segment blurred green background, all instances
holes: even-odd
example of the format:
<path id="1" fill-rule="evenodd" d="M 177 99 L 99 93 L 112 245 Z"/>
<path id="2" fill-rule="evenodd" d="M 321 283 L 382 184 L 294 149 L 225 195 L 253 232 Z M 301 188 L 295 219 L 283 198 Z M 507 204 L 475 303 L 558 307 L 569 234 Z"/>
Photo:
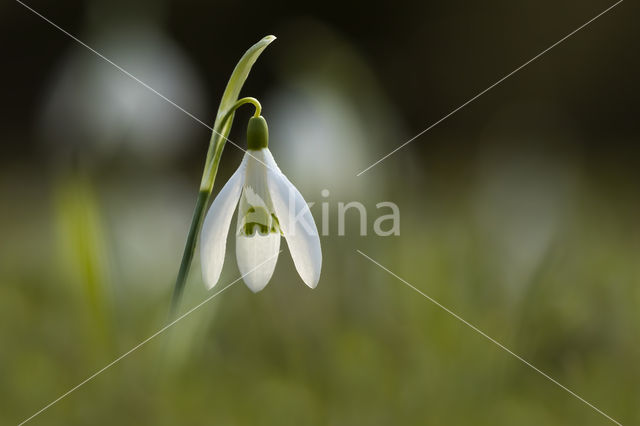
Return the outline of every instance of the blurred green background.
<path id="1" fill-rule="evenodd" d="M 323 274 L 316 290 L 307 289 L 297 275 L 287 249 L 281 255 L 272 282 L 257 296 L 239 283 L 33 420 L 42 425 L 130 424 L 303 425 L 601 425 L 609 421 L 354 252 L 360 249 L 624 424 L 640 424 L 640 180 L 637 5 L 629 0 L 362 176 L 357 173 L 612 4 L 604 1 L 369 2 L 365 5 L 337 2 L 74 1 L 32 1 L 27 3 L 207 123 L 212 123 L 226 80 L 243 51 L 267 33 L 278 36 L 253 69 L 242 95 L 260 98 L 271 129 L 271 149 L 280 166 L 310 202 L 319 225 L 322 202 L 329 204 L 330 235 L 323 237 Z M 8 1 L 0 5 L 3 52 L 0 163 L 0 424 L 17 424 L 163 326 L 195 199 L 210 132 L 18 4 Z M 394 201 L 401 209 L 401 236 L 379 238 L 371 233 L 380 201 Z M 357 214 L 350 212 L 346 236 L 337 236 L 337 204 L 356 200 L 366 205 L 368 236 L 360 236 Z M 183 304 L 184 311 L 207 297 L 196 259 Z M 217 191 L 239 164 L 242 152 L 228 145 L 216 183 Z M 238 277 L 232 237 L 219 289 Z M 242 145 L 249 108 L 237 114 L 231 139 Z"/>

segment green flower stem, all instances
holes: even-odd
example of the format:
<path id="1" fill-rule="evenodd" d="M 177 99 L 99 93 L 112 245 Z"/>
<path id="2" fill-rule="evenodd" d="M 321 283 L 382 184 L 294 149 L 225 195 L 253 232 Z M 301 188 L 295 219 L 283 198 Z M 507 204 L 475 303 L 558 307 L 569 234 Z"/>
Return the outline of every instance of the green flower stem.
<path id="1" fill-rule="evenodd" d="M 227 138 L 218 138 L 219 134 L 213 133 L 211 139 L 200 187 L 200 191 L 207 191 L 211 192 L 217 171 L 219 161 Z M 236 109 L 245 104 L 249 103 L 255 106 L 254 118 L 260 116 L 262 108 L 258 100 L 252 97 L 245 97 L 235 102 L 234 105 L 227 110 L 222 117 L 221 122 L 221 127 L 224 127 L 229 122 L 229 131 L 231 126 Z"/>
<path id="2" fill-rule="evenodd" d="M 212 135 L 198 195 L 180 266 L 173 293 L 171 307 L 171 317 L 173 317 L 179 305 L 194 255 L 198 237 L 201 229 L 209 199 L 212 192 L 219 165 L 220 159 L 227 139 L 226 137 L 220 138 L 220 135 L 214 131 Z M 255 117 L 259 116 L 262 108 L 258 100 L 251 97 L 246 97 L 235 102 L 232 107 L 225 112 L 220 122 L 222 127 L 228 124 L 230 129 L 236 109 L 245 104 L 249 103 L 255 106 Z"/>

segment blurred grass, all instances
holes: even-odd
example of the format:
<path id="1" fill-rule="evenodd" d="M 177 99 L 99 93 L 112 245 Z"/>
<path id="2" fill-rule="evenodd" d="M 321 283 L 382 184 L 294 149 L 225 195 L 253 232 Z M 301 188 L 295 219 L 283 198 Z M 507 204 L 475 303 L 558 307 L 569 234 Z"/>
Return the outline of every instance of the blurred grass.
<path id="1" fill-rule="evenodd" d="M 46 412 L 33 424 L 132 424 L 140 421 L 158 425 L 206 423 L 239 425 L 328 424 L 334 425 L 441 424 L 606 424 L 603 418 L 352 251 L 358 247 L 626 425 L 638 422 L 640 333 L 637 211 L 640 207 L 635 193 L 621 186 L 614 191 L 585 181 L 534 274 L 523 283 L 504 282 L 499 267 L 501 252 L 469 216 L 474 198 L 464 187 L 453 187 L 445 194 L 434 190 L 428 200 L 405 187 L 396 200 L 403 210 L 401 238 L 357 237 L 358 223 L 347 224 L 347 237 L 324 237 L 325 263 L 320 285 L 312 292 L 299 281 L 287 250 L 282 254 L 274 277 L 266 290 L 254 296 L 240 283 Z M 80 273 L 73 279 L 59 267 L 61 257 L 75 259 L 80 271 L 95 273 L 110 263 L 98 258 L 105 253 L 77 233 L 110 234 L 109 228 L 88 230 L 115 219 L 99 220 L 94 216 L 96 203 L 85 182 L 50 191 L 28 183 L 17 193 L 2 187 L 2 236 L 0 314 L 1 423 L 10 424 L 24 418 L 164 325 L 172 276 L 155 283 L 117 282 L 118 321 L 106 316 L 114 338 L 98 332 L 92 303 L 109 310 L 108 291 L 88 292 L 85 282 L 100 280 Z M 185 302 L 191 306 L 206 296 L 196 264 Z M 237 277 L 234 256 L 228 257 L 221 285 Z M 61 222 L 62 213 L 69 245 L 51 237 Z M 158 250 L 157 264 L 177 265 L 178 259 Z M 509 297 L 508 285 L 523 285 L 523 297 Z M 151 298 L 133 287 L 160 286 Z M 101 194 L 110 184 L 97 184 L 96 193 Z M 86 262 L 103 266 L 85 268 Z"/>

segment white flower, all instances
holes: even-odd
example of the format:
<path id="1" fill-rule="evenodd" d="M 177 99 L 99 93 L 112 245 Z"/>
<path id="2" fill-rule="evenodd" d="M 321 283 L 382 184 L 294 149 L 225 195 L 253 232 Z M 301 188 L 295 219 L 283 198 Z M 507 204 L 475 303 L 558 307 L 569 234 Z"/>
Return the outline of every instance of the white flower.
<path id="1" fill-rule="evenodd" d="M 286 238 L 295 266 L 305 284 L 312 288 L 316 287 L 321 272 L 322 256 L 318 232 L 309 208 L 301 194 L 278 168 L 269 149 L 265 147 L 247 151 L 239 167 L 214 200 L 204 221 L 200 245 L 203 280 L 210 289 L 218 282 L 223 267 L 227 236 L 234 210 L 238 204 L 238 214 L 236 232 L 236 252 L 238 267 L 247 286 L 254 292 L 262 290 L 271 278 L 276 265 L 280 244 L 281 235 Z"/>

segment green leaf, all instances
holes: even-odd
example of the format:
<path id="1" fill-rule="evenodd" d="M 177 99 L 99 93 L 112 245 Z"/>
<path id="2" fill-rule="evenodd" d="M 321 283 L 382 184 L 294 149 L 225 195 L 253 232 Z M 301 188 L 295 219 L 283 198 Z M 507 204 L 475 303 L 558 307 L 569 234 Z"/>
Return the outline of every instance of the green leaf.
<path id="1" fill-rule="evenodd" d="M 265 37 L 248 49 L 237 64 L 229 80 L 221 100 L 214 125 L 214 131 L 211 142 L 216 149 L 223 144 L 230 133 L 233 117 L 225 122 L 222 121 L 225 114 L 235 103 L 238 100 L 240 92 L 249 74 L 252 67 L 264 49 L 277 38 L 273 34 Z"/>

